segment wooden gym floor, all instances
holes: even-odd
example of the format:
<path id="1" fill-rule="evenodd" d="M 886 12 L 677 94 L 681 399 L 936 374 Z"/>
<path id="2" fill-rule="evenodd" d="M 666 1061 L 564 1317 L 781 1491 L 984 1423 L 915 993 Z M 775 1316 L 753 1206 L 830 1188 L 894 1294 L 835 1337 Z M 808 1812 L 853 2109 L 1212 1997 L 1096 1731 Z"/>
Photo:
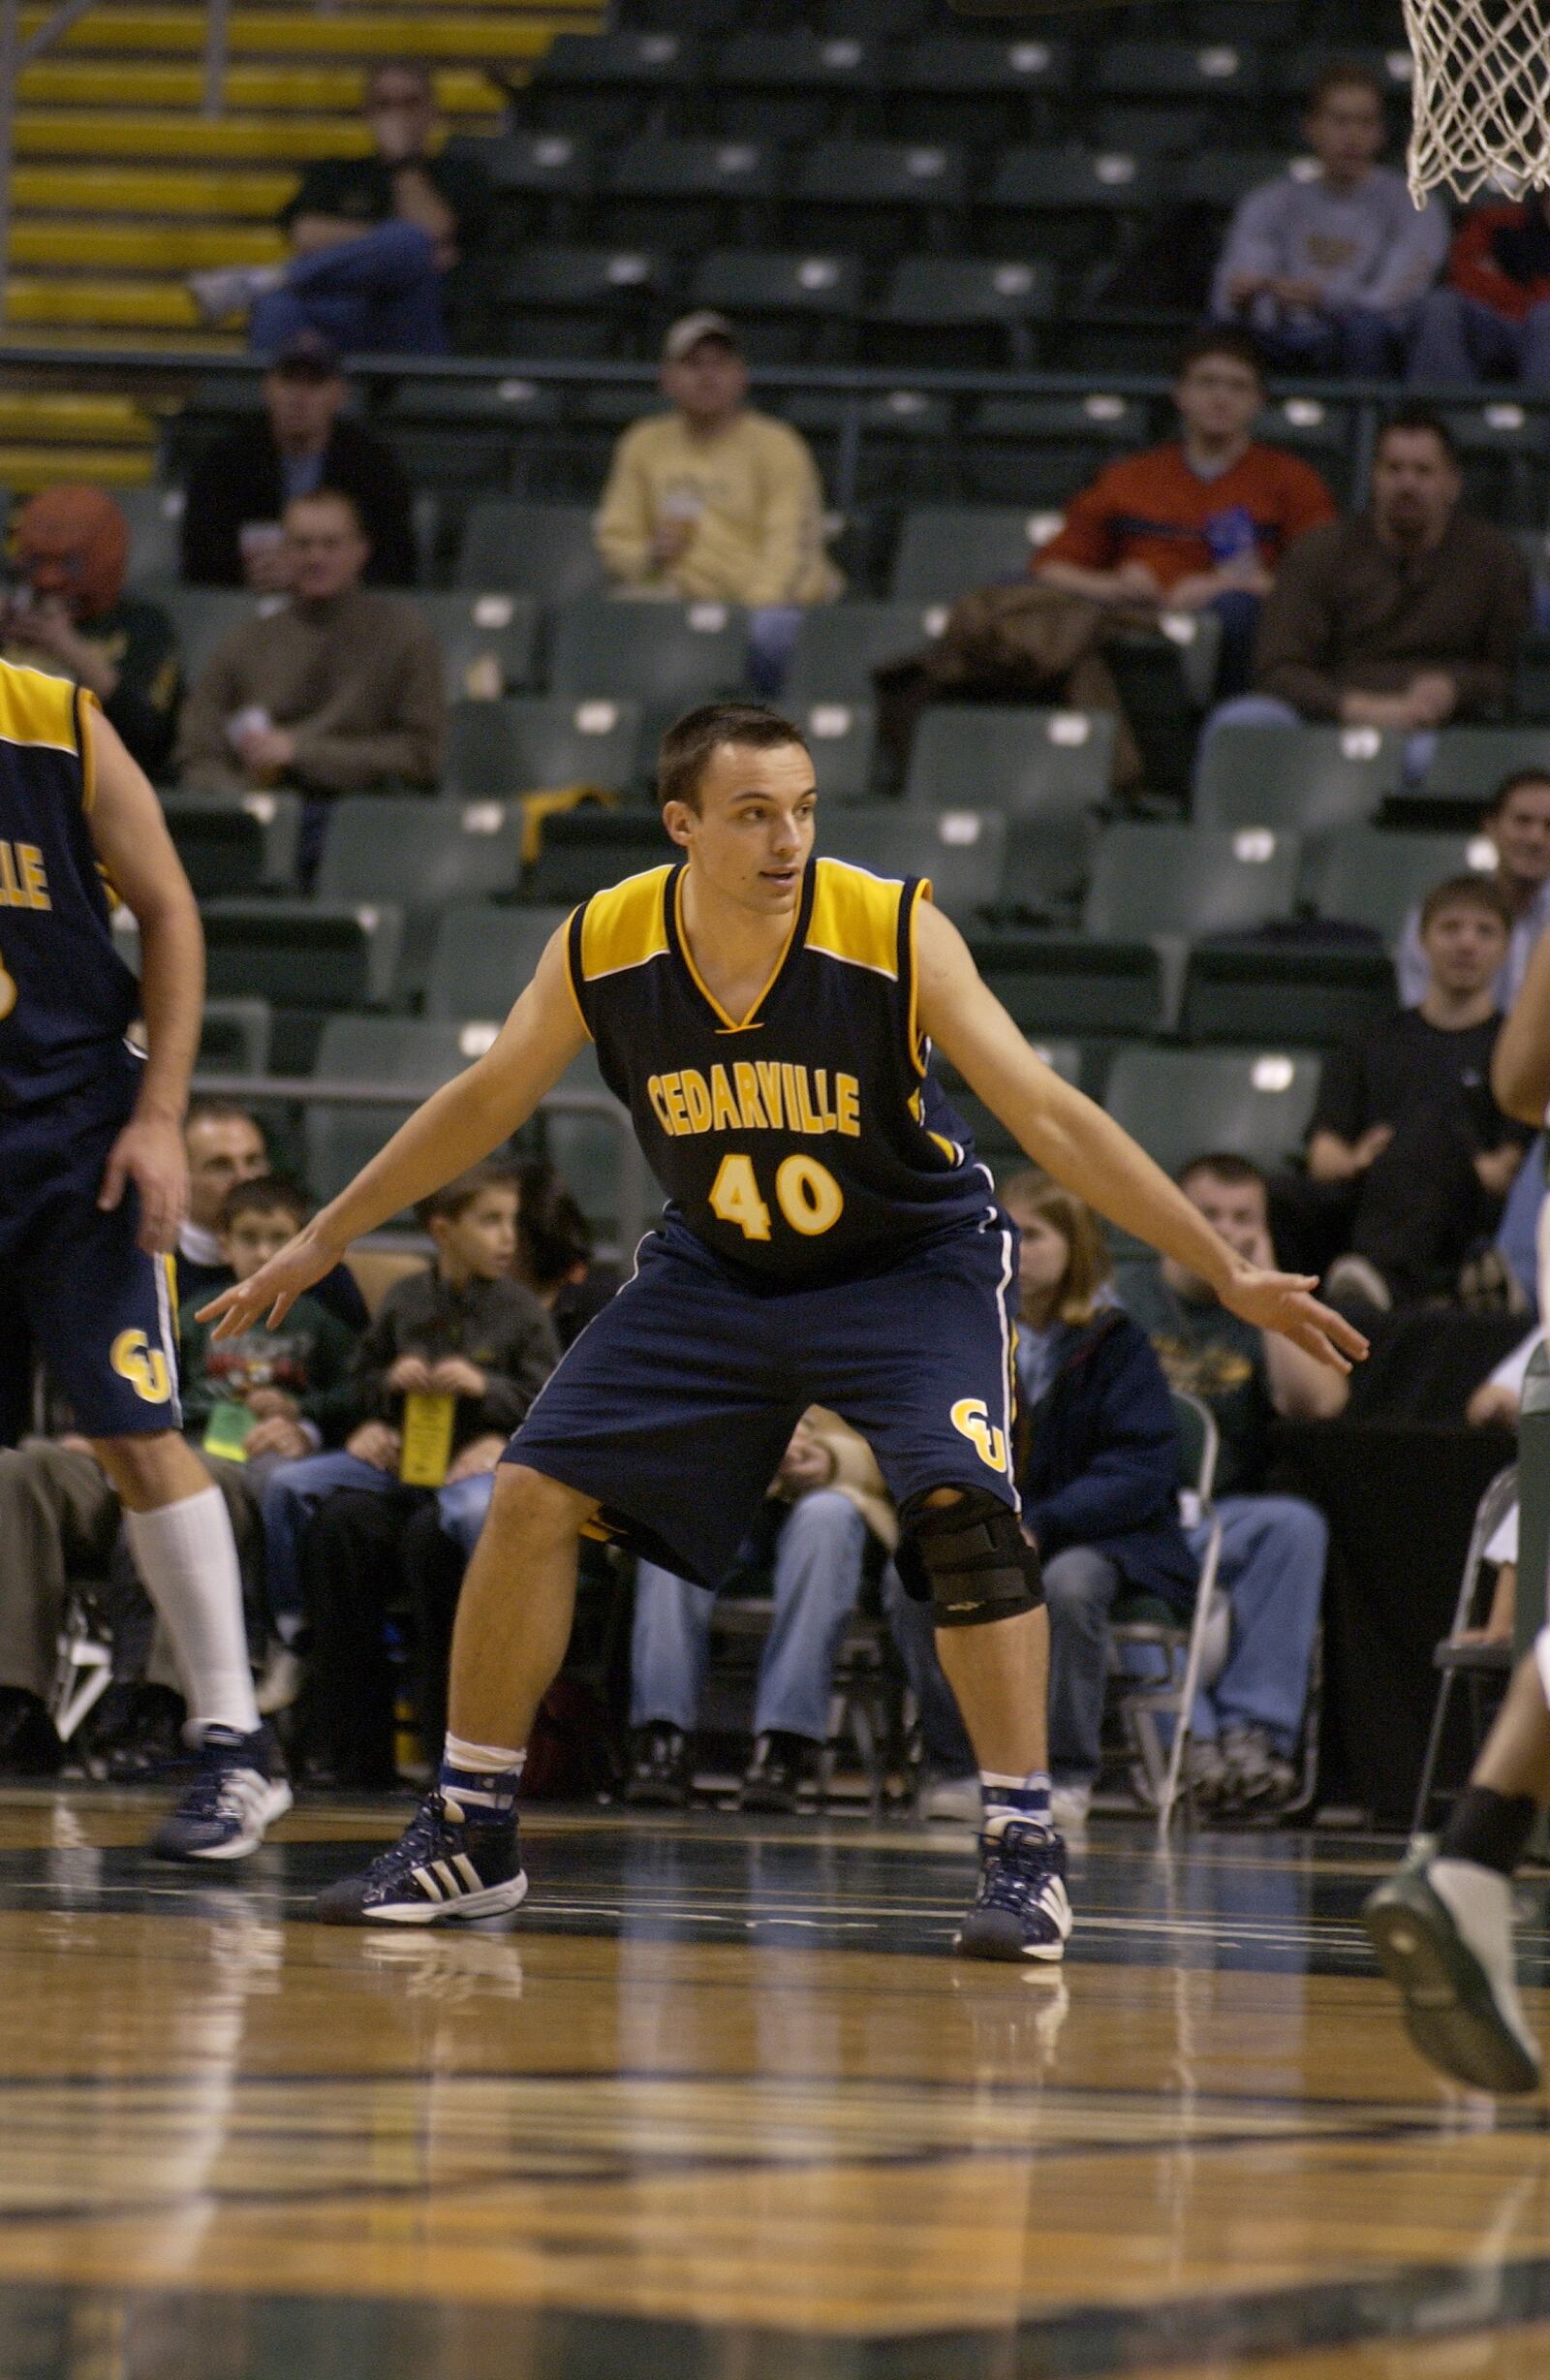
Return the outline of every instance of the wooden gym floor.
<path id="1" fill-rule="evenodd" d="M 332 1931 L 306 1923 L 307 1895 L 402 1818 L 386 1804 L 302 1807 L 239 1873 L 159 1869 L 137 1849 L 156 1802 L 132 1795 L 15 1790 L 0 1797 L 0 2375 L 5 2380 L 914 2380 L 1248 2373 L 1255 2380 L 1506 2380 L 1550 2371 L 1550 2130 L 1539 2103 L 1504 2109 L 1446 2090 L 1409 2052 L 1354 1920 L 1387 1849 L 1227 1832 L 1186 1838 L 1164 1859 L 1142 1829 L 1100 1822 L 1072 1878 L 1080 1929 L 1064 1976 L 961 1963 L 945 1954 L 974 1874 L 968 1837 L 834 1822 L 541 1816 L 528 1827 L 533 1895 L 510 1932 Z M 1538 1918 L 1527 1940 L 1531 2012 L 1550 2022 L 1550 1942 Z"/>

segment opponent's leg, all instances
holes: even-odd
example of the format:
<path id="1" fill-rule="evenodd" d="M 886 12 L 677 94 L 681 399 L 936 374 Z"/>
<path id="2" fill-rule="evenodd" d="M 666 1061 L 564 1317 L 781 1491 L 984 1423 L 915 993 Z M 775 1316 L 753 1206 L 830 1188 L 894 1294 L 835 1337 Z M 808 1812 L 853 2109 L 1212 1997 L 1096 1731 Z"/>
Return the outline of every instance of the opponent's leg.
<path id="1" fill-rule="evenodd" d="M 514 1910 L 528 1890 L 517 1845 L 515 1801 L 528 1738 L 541 1699 L 560 1668 L 572 1633 L 580 1528 L 597 1510 L 596 1501 L 520 1463 L 503 1464 L 459 1599 L 452 1644 L 449 1729 L 437 1782 L 399 1841 L 362 1871 L 325 1890 L 314 1908 L 324 1922 L 426 1924 L 485 1917 Z"/>
<path id="2" fill-rule="evenodd" d="M 1364 1923 L 1385 1971 L 1404 1994 L 1406 2025 L 1416 2049 L 1442 2071 L 1473 2087 L 1508 2094 L 1533 2090 L 1540 2080 L 1540 2056 L 1518 1996 L 1513 1968 L 1510 1882 L 1539 1813 L 1550 1803 L 1550 1637 L 1548 1630 L 1517 1666 L 1507 1695 L 1471 1777 L 1437 1843 L 1419 1838 L 1403 1866 L 1368 1899 Z"/>
<path id="3" fill-rule="evenodd" d="M 169 1630 L 199 1747 L 201 1765 L 189 1792 L 157 1831 L 149 1846 L 158 1857 L 179 1860 L 241 1858 L 259 1847 L 267 1826 L 291 1807 L 292 1796 L 275 1742 L 256 1708 L 248 1656 L 239 1564 L 226 1501 L 187 1441 L 170 1431 L 93 1439 L 93 1450 L 124 1506 L 126 1534 L 140 1577 Z"/>

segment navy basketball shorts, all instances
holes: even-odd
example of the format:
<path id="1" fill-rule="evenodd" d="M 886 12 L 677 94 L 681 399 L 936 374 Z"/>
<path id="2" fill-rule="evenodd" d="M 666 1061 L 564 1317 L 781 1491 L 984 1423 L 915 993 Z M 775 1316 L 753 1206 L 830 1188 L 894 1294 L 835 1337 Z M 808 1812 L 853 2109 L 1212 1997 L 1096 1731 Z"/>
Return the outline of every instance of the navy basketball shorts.
<path id="1" fill-rule="evenodd" d="M 509 1445 L 504 1460 L 527 1465 L 598 1500 L 603 1523 L 623 1541 L 687 1578 L 713 1587 L 725 1577 L 776 1472 L 797 1419 L 815 1402 L 834 1411 L 868 1440 L 895 1503 L 942 1486 L 982 1486 L 1017 1509 L 1011 1440 L 1011 1359 L 1016 1292 L 1016 1230 L 1000 1210 L 988 1210 L 986 1225 L 954 1232 L 862 1278 L 790 1290 L 738 1279 L 681 1225 L 669 1219 L 641 1244 L 636 1275 L 576 1339 Z"/>
<path id="2" fill-rule="evenodd" d="M 34 1112 L 0 1114 L 0 1445 L 13 1444 L 30 1428 L 34 1361 L 41 1355 L 51 1380 L 70 1401 L 77 1428 L 93 1437 L 147 1435 L 180 1427 L 176 1361 L 175 1301 L 170 1259 L 146 1254 L 136 1245 L 140 1202 L 131 1186 L 113 1212 L 100 1212 L 97 1204 L 108 1152 L 130 1111 L 135 1086 L 132 1080 L 96 1085 Z"/>

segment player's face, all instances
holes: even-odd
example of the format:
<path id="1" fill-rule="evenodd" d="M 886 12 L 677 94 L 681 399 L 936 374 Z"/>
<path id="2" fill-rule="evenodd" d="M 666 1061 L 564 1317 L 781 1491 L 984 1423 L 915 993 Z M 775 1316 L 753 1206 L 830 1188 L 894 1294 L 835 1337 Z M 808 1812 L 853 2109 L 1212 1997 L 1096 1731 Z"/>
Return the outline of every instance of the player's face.
<path id="1" fill-rule="evenodd" d="M 700 886 L 760 916 L 786 916 L 795 908 L 815 836 L 816 791 L 812 761 L 804 746 L 792 743 L 765 750 L 723 743 L 700 773 L 698 814 L 683 803 L 669 802 L 663 813 L 669 834 L 687 850 Z"/>
<path id="2" fill-rule="evenodd" d="M 1491 913 L 1464 903 L 1455 908 L 1445 908 L 1434 917 L 1422 935 L 1422 945 L 1435 984 L 1451 994 L 1465 997 L 1486 989 L 1505 960 L 1508 937 L 1504 924 Z"/>
<path id="3" fill-rule="evenodd" d="M 221 1237 L 222 1254 L 240 1284 L 251 1278 L 285 1246 L 300 1228 L 301 1218 L 282 1209 L 269 1214 L 251 1210 L 238 1214 Z"/>
<path id="4" fill-rule="evenodd" d="M 1491 840 L 1499 854 L 1504 875 L 1517 882 L 1538 888 L 1550 874 L 1550 777 L 1543 782 L 1516 788 L 1492 817 L 1487 830 Z"/>
<path id="5" fill-rule="evenodd" d="M 454 1218 L 436 1218 L 432 1232 L 448 1263 L 448 1268 L 466 1278 L 494 1279 L 510 1274 L 516 1250 L 516 1191 L 490 1187 L 482 1192 Z"/>
<path id="6" fill-rule="evenodd" d="M 1174 403 L 1187 429 L 1203 438 L 1231 439 L 1245 435 L 1261 410 L 1264 391 L 1257 375 L 1244 362 L 1227 355 L 1204 357 L 1181 376 L 1174 389 Z"/>
<path id="7" fill-rule="evenodd" d="M 1019 1268 L 1020 1300 L 1025 1310 L 1039 1311 L 1055 1299 L 1071 1262 L 1070 1242 L 1051 1223 L 1033 1208 L 1012 1206 L 1008 1208 L 1020 1233 Z"/>
<path id="8" fill-rule="evenodd" d="M 189 1174 L 189 1218 L 202 1230 L 214 1230 L 227 1194 L 240 1182 L 251 1179 L 267 1171 L 267 1151 L 259 1126 L 245 1118 L 208 1118 L 194 1121 L 185 1134 Z"/>
<path id="9" fill-rule="evenodd" d="M 1359 179 L 1380 155 L 1386 134 L 1383 110 L 1375 93 L 1358 84 L 1334 87 L 1307 117 L 1304 129 L 1309 143 L 1326 173 L 1338 180 Z"/>

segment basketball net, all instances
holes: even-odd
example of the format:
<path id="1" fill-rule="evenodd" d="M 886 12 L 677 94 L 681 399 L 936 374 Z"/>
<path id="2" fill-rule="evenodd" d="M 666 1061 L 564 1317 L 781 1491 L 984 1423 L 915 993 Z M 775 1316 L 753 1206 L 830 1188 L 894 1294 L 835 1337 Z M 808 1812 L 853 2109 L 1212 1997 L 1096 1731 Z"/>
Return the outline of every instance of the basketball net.
<path id="1" fill-rule="evenodd" d="M 1414 62 L 1409 179 L 1418 204 L 1431 190 L 1444 188 L 1464 200 L 1489 185 L 1513 198 L 1550 183 L 1550 0 L 1404 0 L 1404 15 Z"/>

